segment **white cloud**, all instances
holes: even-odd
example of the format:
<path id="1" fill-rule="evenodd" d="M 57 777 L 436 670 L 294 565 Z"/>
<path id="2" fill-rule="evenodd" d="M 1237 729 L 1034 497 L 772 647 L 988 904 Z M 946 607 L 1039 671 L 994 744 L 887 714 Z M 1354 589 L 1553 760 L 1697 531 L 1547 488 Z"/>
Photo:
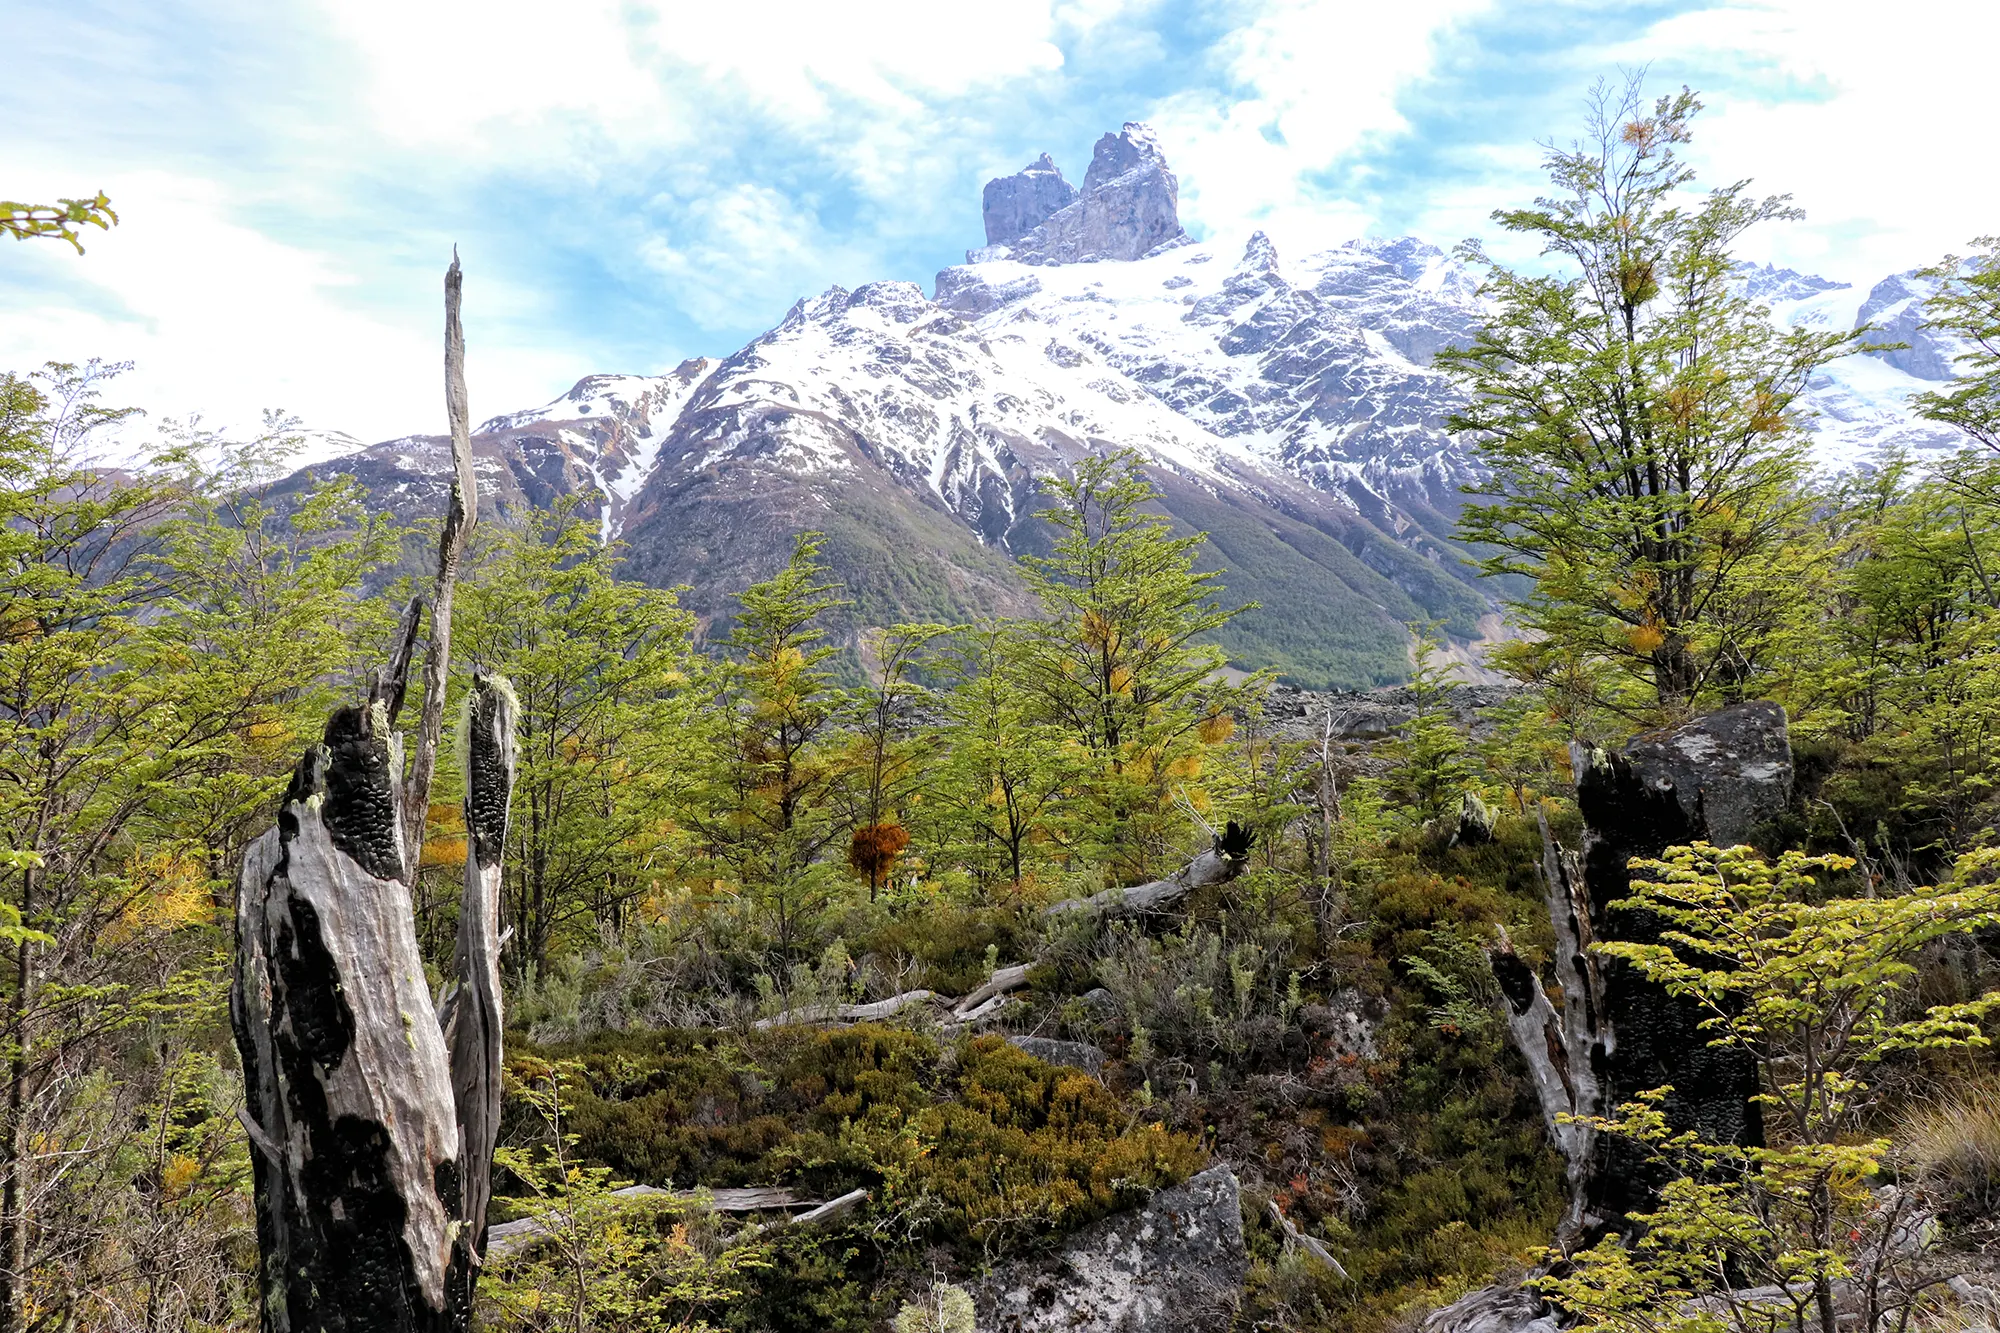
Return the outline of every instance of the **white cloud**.
<path id="1" fill-rule="evenodd" d="M 1489 7 L 1490 0 L 1406 0 L 1387 6 L 1376 0 L 1279 0 L 1254 8 L 1219 46 L 1213 56 L 1241 94 L 1225 99 L 1206 92 L 1169 96 L 1151 113 L 1182 183 L 1183 216 L 1214 231 L 1236 232 L 1255 225 L 1271 232 L 1280 245 L 1323 242 L 1363 231 L 1370 219 L 1358 204 L 1331 204 L 1311 196 L 1304 178 L 1327 168 L 1372 139 L 1408 129 L 1397 102 L 1410 84 L 1431 72 L 1440 38 L 1461 21 Z"/>
<path id="2" fill-rule="evenodd" d="M 1752 176 L 1763 191 L 1792 193 L 1809 214 L 1805 225 L 1771 229 L 1761 243 L 1782 261 L 1858 282 L 1932 259 L 1978 235 L 2000 231 L 2000 179 L 1988 168 L 1992 53 L 2000 43 L 2000 9 L 1987 0 L 1904 0 L 1891 8 L 1855 0 L 1750 0 L 1667 20 L 1613 56 L 1712 69 L 1730 83 L 1726 95 L 1711 95 L 1696 132 L 1705 178 L 1718 182 Z"/>
<path id="3" fill-rule="evenodd" d="M 110 391 L 116 401 L 145 407 L 154 419 L 199 414 L 212 426 L 245 430 L 256 427 L 266 407 L 286 409 L 313 428 L 345 431 L 367 440 L 444 428 L 441 361 L 442 267 L 435 297 L 376 315 L 350 304 L 354 279 L 328 256 L 280 243 L 233 219 L 232 199 L 214 182 L 148 171 L 99 175 L 126 223 L 87 238 L 85 256 L 48 241 L 9 247 L 6 263 L 43 281 L 0 289 L 0 366 L 26 371 L 46 360 L 130 360 L 136 368 Z M 480 281 L 476 271 L 467 283 L 468 380 L 475 413 L 512 409 L 553 396 L 588 368 L 555 346 L 525 352 L 478 344 Z M 9 179 L 39 186 L 50 173 L 26 172 Z"/>

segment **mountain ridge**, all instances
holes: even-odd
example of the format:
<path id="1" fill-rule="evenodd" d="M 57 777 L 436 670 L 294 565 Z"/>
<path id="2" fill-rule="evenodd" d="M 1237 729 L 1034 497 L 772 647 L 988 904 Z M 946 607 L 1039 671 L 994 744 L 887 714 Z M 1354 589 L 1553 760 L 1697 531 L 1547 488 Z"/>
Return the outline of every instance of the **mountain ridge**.
<path id="1" fill-rule="evenodd" d="M 938 274 L 928 295 L 913 282 L 880 281 L 800 299 L 777 325 L 725 358 L 694 357 L 662 376 L 588 376 L 551 404 L 487 418 L 474 438 L 482 497 L 502 521 L 565 502 L 594 510 L 604 539 L 625 542 L 629 575 L 662 586 L 687 585 L 686 603 L 713 629 L 728 619 L 732 594 L 781 565 L 798 530 L 824 530 L 829 567 L 851 590 L 840 633 L 911 618 L 969 619 L 1029 609 L 1014 558 L 1047 549 L 1040 483 L 1087 453 L 1134 448 L 1160 492 L 1160 510 L 1183 532 L 1205 531 L 1231 601 L 1262 602 L 1219 636 L 1238 667 L 1271 667 L 1298 685 L 1368 687 L 1404 678 L 1409 622 L 1441 622 L 1460 659 L 1499 632 L 1499 590 L 1475 578 L 1451 534 L 1463 487 L 1481 475 L 1476 456 L 1443 428 L 1460 395 L 1432 363 L 1438 351 L 1473 337 L 1482 311 L 1475 278 L 1442 250 L 1415 238 L 1361 239 L 1288 260 L 1261 231 L 1235 244 L 1188 238 L 1175 213 L 1177 184 L 1150 129 L 1132 122 L 1099 142 L 1083 190 L 1072 190 L 1048 156 L 987 186 L 982 201 L 989 244 Z M 1921 292 L 1912 274 L 1885 279 L 1868 292 L 1766 265 L 1743 270 L 1745 290 L 1788 324 L 1886 318 L 1911 347 L 1845 362 L 1816 378 L 1811 395 L 1831 463 L 1863 467 L 1891 448 L 1950 448 L 1949 433 L 1914 421 L 1896 396 L 1949 369 L 1951 352 L 1914 323 Z M 279 485 L 295 489 L 307 474 L 347 473 L 405 519 L 436 512 L 445 493 L 443 438 L 413 435 L 322 462 Z"/>

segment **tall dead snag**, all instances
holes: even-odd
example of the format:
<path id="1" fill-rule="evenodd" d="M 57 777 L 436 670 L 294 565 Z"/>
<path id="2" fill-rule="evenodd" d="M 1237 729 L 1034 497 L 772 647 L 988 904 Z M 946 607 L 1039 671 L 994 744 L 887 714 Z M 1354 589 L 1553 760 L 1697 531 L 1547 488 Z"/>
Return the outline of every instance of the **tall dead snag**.
<path id="1" fill-rule="evenodd" d="M 453 604 L 458 567 L 470 529 L 477 519 L 477 493 L 469 431 L 469 413 L 464 364 L 464 341 L 461 321 L 462 271 L 454 248 L 454 257 L 445 277 L 446 330 L 445 379 L 453 464 L 450 492 L 440 534 L 437 575 L 432 604 L 431 632 L 425 664 L 424 687 L 416 748 L 410 770 L 408 788 L 412 797 L 403 813 L 403 833 L 409 878 L 413 881 L 421 854 L 437 748 L 441 735 L 450 650 Z"/>
<path id="2" fill-rule="evenodd" d="M 1541 877 L 1555 941 L 1551 967 L 1564 1002 L 1558 1011 L 1537 973 L 1517 956 L 1503 929 L 1491 962 L 1507 1006 L 1509 1033 L 1527 1063 L 1551 1140 L 1564 1160 L 1569 1202 L 1557 1231 L 1558 1242 L 1568 1247 L 1579 1242 L 1592 1220 L 1587 1217 L 1588 1196 L 1596 1162 L 1596 1132 L 1587 1125 L 1567 1122 L 1565 1117 L 1606 1114 L 1599 1075 L 1609 1046 L 1600 963 L 1591 950 L 1593 939 L 1589 904 L 1577 856 L 1558 847 L 1544 814 L 1539 816 L 1544 848 Z"/>
<path id="3" fill-rule="evenodd" d="M 474 503 L 458 317 L 458 264 L 447 275 L 447 381 L 457 468 L 442 543 L 417 761 L 404 782 L 402 740 L 395 732 L 420 623 L 420 604 L 407 608 L 392 653 L 363 704 L 334 711 L 322 742 L 305 754 L 282 801 L 277 827 L 250 845 L 239 877 L 232 1024 L 245 1071 L 244 1123 L 251 1140 L 258 1220 L 261 1324 L 266 1333 L 465 1333 L 481 1256 L 500 1101 L 502 1013 L 498 963 L 500 883 L 515 760 L 515 701 L 505 681 L 475 670 L 461 730 L 467 858 L 451 990 L 441 1015 L 432 1003 L 418 950 L 412 898 L 448 673 L 451 589 Z"/>

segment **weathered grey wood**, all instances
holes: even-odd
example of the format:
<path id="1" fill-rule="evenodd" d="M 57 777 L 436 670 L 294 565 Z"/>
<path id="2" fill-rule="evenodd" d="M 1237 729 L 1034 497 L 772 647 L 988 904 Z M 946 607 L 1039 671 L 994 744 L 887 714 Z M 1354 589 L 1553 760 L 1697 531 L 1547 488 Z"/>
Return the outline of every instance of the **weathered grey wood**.
<path id="1" fill-rule="evenodd" d="M 1276 1201 L 1272 1200 L 1268 1204 L 1270 1214 L 1277 1222 L 1287 1238 L 1287 1245 L 1299 1245 L 1327 1266 L 1343 1280 L 1349 1280 L 1350 1276 L 1340 1263 L 1322 1243 L 1305 1232 L 1284 1215 Z"/>
<path id="2" fill-rule="evenodd" d="M 1593 937 L 1587 891 L 1576 855 L 1558 847 L 1544 814 L 1538 813 L 1544 849 L 1540 878 L 1555 939 L 1553 970 L 1565 998 L 1562 1009 L 1555 1008 L 1537 972 L 1518 957 L 1503 927 L 1491 960 L 1504 997 L 1509 1034 L 1527 1064 L 1551 1141 L 1564 1160 L 1569 1200 L 1557 1237 L 1565 1245 L 1580 1239 L 1594 1220 L 1586 1216 L 1591 1177 L 1597 1166 L 1597 1131 L 1569 1117 L 1601 1115 L 1609 1111 L 1597 1072 L 1611 1037 L 1607 1024 L 1601 964 L 1591 948 Z"/>
<path id="3" fill-rule="evenodd" d="M 780 1187 L 727 1188 L 711 1190 L 671 1191 L 641 1184 L 610 1191 L 610 1198 L 639 1202 L 656 1201 L 662 1208 L 704 1206 L 717 1213 L 732 1214 L 763 1212 L 797 1208 L 820 1209 L 821 1201 L 802 1198 L 795 1191 Z M 518 1251 L 547 1233 L 548 1227 L 539 1219 L 525 1218 L 491 1227 L 487 1232 L 486 1256 L 495 1259 Z"/>
<path id="4" fill-rule="evenodd" d="M 867 1201 L 869 1194 L 868 1190 L 859 1188 L 792 1218 L 791 1226 L 807 1226 L 825 1223 L 854 1211 Z"/>
<path id="5" fill-rule="evenodd" d="M 988 981 L 959 1001 L 955 1007 L 953 1017 L 962 1020 L 992 998 L 1025 985 L 1032 965 L 1021 964 L 995 969 Z"/>
<path id="6" fill-rule="evenodd" d="M 846 1023 L 872 1021 L 892 1016 L 906 1008 L 938 998 L 933 991 L 918 989 L 871 1003 L 806 1006 L 757 1021 L 753 1027 L 763 1030 L 784 1026 L 823 1023 Z"/>
<path id="7" fill-rule="evenodd" d="M 473 687 L 465 699 L 459 734 L 461 771 L 465 776 L 464 816 L 467 849 L 453 972 L 455 985 L 440 1021 L 450 1061 L 451 1086 L 461 1138 L 462 1181 L 459 1243 L 468 1251 L 460 1268 L 466 1280 L 465 1304 L 470 1305 L 470 1285 L 483 1253 L 486 1209 L 491 1197 L 491 1162 L 497 1138 L 502 1095 L 502 1000 L 500 982 L 499 902 L 510 798 L 514 779 L 516 701 L 506 681 L 475 668 Z"/>
<path id="8" fill-rule="evenodd" d="M 1196 856 L 1183 868 L 1167 878 L 1133 886 L 1109 889 L 1086 898 L 1066 900 L 1048 908 L 1045 914 L 1052 917 L 1078 911 L 1102 918 L 1149 914 L 1167 910 L 1196 889 L 1233 880 L 1245 869 L 1253 834 L 1231 820 L 1222 834 L 1215 837 L 1212 848 Z"/>
<path id="9" fill-rule="evenodd" d="M 239 878 L 237 967 L 230 1012 L 246 1075 L 245 1124 L 252 1142 L 261 1254 L 262 1324 L 268 1333 L 356 1330 L 390 1333 L 462 1329 L 469 1314 L 453 1309 L 450 1276 L 460 1197 L 461 1147 L 446 1050 L 422 969 L 409 890 L 401 880 L 399 745 L 385 735 L 387 708 L 380 704 L 336 711 L 321 743 L 305 755 L 282 804 L 278 826 L 250 846 Z"/>
<path id="10" fill-rule="evenodd" d="M 469 410 L 465 380 L 463 331 L 461 321 L 462 273 L 454 247 L 454 258 L 445 276 L 446 316 L 445 380 L 453 462 L 451 490 L 440 533 L 437 574 L 432 604 L 431 632 L 425 663 L 423 696 L 415 751 L 408 779 L 408 799 L 404 814 L 405 878 L 412 883 L 420 860 L 438 743 L 440 739 L 449 665 L 454 595 L 458 567 L 470 529 L 477 519 L 477 492 L 470 439 Z"/>

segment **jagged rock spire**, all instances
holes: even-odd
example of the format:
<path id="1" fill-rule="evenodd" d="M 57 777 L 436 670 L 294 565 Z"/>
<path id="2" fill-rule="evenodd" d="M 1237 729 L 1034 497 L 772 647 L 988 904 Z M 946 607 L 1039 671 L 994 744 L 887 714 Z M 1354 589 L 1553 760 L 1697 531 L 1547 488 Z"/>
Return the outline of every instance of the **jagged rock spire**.
<path id="1" fill-rule="evenodd" d="M 1134 259 L 1185 236 L 1177 217 L 1177 182 L 1150 126 L 1128 121 L 1118 134 L 1107 133 L 1097 142 L 1081 193 L 1071 189 L 1047 154 L 1019 174 L 989 181 L 982 196 L 988 247 L 967 253 L 969 262 L 1006 257 L 1035 265 Z"/>

